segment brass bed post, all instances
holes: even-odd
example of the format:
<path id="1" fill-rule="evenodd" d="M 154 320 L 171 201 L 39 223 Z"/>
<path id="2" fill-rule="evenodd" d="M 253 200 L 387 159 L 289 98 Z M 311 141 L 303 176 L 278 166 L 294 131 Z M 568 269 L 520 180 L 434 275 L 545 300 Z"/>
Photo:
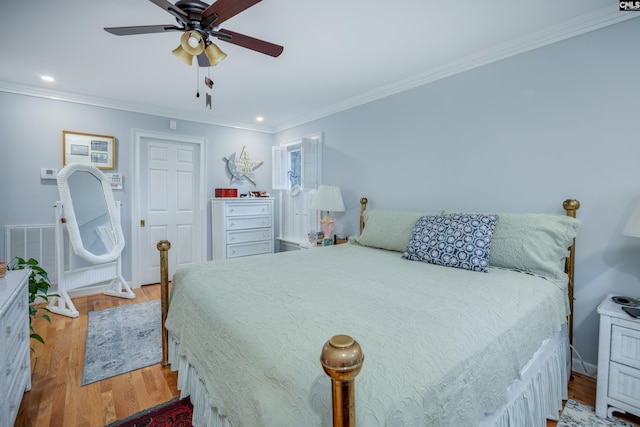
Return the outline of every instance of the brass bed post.
<path id="1" fill-rule="evenodd" d="M 367 198 L 364 197 L 360 199 L 361 208 L 360 217 L 360 233 L 361 235 L 364 228 L 364 217 L 363 215 L 366 208 L 368 202 Z"/>
<path id="2" fill-rule="evenodd" d="M 574 237 L 572 244 L 569 248 L 569 255 L 566 259 L 565 264 L 565 271 L 568 276 L 568 293 L 570 313 L 568 317 L 568 325 L 569 342 L 572 346 L 573 332 L 573 318 L 574 296 L 574 281 L 575 259 L 575 239 Z M 563 202 L 563 207 L 566 211 L 566 215 L 573 218 L 576 218 L 576 212 L 580 207 L 580 202 L 575 199 L 568 199 Z"/>
<path id="3" fill-rule="evenodd" d="M 168 252 L 171 246 L 170 242 L 166 240 L 162 240 L 157 243 L 157 248 L 160 252 L 161 294 L 161 324 L 162 346 L 162 360 L 161 362 L 162 366 L 168 365 L 168 336 L 165 327 L 165 323 L 168 311 L 169 299 L 168 268 Z"/>
<path id="4" fill-rule="evenodd" d="M 355 390 L 354 381 L 361 369 L 364 361 L 364 355 L 360 346 L 352 337 L 345 335 L 336 335 L 326 342 L 322 350 L 320 360 L 326 374 L 331 378 L 332 388 L 333 427 L 355 427 Z"/>

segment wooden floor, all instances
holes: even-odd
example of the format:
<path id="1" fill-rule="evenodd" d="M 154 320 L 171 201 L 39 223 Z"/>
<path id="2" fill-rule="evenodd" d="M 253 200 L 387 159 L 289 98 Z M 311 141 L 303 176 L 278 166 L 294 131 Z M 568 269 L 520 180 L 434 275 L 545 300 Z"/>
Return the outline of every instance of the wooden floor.
<path id="1" fill-rule="evenodd" d="M 102 427 L 112 422 L 165 402 L 179 395 L 177 388 L 177 373 L 171 372 L 169 367 L 163 367 L 159 364 L 81 387 L 88 317 L 87 312 L 153 300 L 160 298 L 160 285 L 151 285 L 135 289 L 136 298 L 132 300 L 108 296 L 102 294 L 72 299 L 81 316 L 74 319 L 51 313 L 51 324 L 40 318 L 33 322 L 34 329 L 46 340 L 44 345 L 32 340 L 32 390 L 24 395 L 15 426 L 47 427 L 51 426 Z"/>
<path id="2" fill-rule="evenodd" d="M 88 312 L 152 300 L 160 298 L 160 285 L 150 285 L 134 290 L 137 298 L 130 300 L 100 294 L 72 299 L 81 316 L 73 319 L 51 313 L 52 323 L 39 319 L 34 322 L 34 329 L 45 338 L 45 345 L 32 341 L 32 390 L 24 395 L 15 426 L 44 427 L 55 426 L 100 427 L 165 402 L 179 395 L 176 387 L 178 374 L 159 364 L 81 387 Z M 576 373 L 569 387 L 569 397 L 590 406 L 595 406 L 596 385 L 594 379 Z M 627 419 L 640 427 L 640 419 L 632 417 Z M 557 423 L 549 420 L 546 427 L 555 427 Z"/>

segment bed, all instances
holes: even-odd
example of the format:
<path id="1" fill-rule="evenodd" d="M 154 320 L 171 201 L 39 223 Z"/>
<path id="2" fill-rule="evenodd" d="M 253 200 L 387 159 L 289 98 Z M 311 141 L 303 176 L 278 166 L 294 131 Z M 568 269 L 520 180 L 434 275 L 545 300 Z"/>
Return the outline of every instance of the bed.
<path id="1" fill-rule="evenodd" d="M 290 252 L 207 262 L 179 269 L 173 276 L 170 303 L 163 303 L 169 364 L 179 372 L 178 387 L 194 404 L 194 426 L 332 426 L 335 389 L 320 362 L 322 347 L 336 333 L 355 338 L 366 357 L 355 382 L 355 409 L 348 407 L 359 426 L 545 426 L 547 418 L 556 419 L 566 396 L 570 370 L 570 350 L 574 241 L 579 222 L 574 215 L 580 204 L 573 199 L 564 202 L 567 215 L 539 214 L 486 214 L 449 211 L 401 212 L 365 209 L 367 201 L 362 199 L 361 234 L 350 238 L 347 244 Z M 444 250 L 438 255 L 432 246 L 452 238 L 450 227 L 462 224 L 470 228 L 469 256 Z"/>

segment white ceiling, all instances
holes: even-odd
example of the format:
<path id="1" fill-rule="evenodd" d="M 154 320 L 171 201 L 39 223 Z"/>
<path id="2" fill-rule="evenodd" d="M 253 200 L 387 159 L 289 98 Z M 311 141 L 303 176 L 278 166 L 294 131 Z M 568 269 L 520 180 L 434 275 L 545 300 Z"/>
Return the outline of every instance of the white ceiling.
<path id="1" fill-rule="evenodd" d="M 0 90 L 31 95 L 46 96 L 182 119 L 274 132 L 493 61 L 638 16 L 618 9 L 618 3 L 610 0 L 539 0 L 531 2 L 504 0 L 479 1 L 475 0 L 442 1 L 428 0 L 265 0 L 225 22 L 221 27 L 285 46 L 283 55 L 274 58 L 220 41 L 215 43 L 229 55 L 218 66 L 210 68 L 187 67 L 170 53 L 178 45 L 180 32 L 116 37 L 104 31 L 104 27 L 176 23 L 171 15 L 147 0 L 11 0 L 2 4 L 0 11 Z M 212 110 L 205 106 L 205 86 L 201 82 L 207 74 L 214 80 Z M 55 77 L 55 83 L 44 83 L 39 76 L 45 74 Z M 257 115 L 265 116 L 264 123 L 254 121 Z M 198 83 L 201 96 L 196 98 Z"/>

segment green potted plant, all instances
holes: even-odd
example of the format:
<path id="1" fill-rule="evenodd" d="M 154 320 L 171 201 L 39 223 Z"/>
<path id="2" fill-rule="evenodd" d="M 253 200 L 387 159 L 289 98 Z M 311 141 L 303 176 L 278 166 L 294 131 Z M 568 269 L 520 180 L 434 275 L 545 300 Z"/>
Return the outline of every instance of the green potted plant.
<path id="1" fill-rule="evenodd" d="M 45 344 L 43 338 L 35 332 L 32 323 L 32 319 L 37 318 L 40 312 L 44 312 L 39 316 L 51 322 L 51 320 L 48 314 L 49 310 L 46 306 L 42 306 L 43 303 L 48 302 L 48 297 L 57 296 L 56 294 L 49 294 L 48 291 L 51 285 L 47 272 L 39 265 L 38 261 L 32 258 L 26 261 L 20 257 L 15 257 L 8 265 L 8 269 L 15 270 L 30 269 L 31 271 L 28 281 L 29 301 L 29 316 L 30 338 Z"/>

